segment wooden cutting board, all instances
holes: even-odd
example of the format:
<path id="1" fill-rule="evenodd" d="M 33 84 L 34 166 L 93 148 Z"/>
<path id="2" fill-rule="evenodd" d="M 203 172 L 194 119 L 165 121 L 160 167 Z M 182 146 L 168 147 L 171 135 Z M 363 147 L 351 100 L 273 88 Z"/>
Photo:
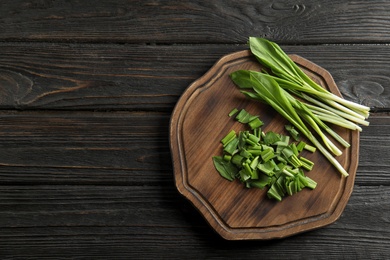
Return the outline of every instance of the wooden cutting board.
<path id="1" fill-rule="evenodd" d="M 259 117 L 265 124 L 262 131 L 272 131 L 285 134 L 284 125 L 289 123 L 268 106 L 246 98 L 231 81 L 229 74 L 240 69 L 260 70 L 262 68 L 249 51 L 241 51 L 223 57 L 203 76 L 188 87 L 179 100 L 172 114 L 170 125 L 170 142 L 174 171 L 175 184 L 179 192 L 195 206 L 214 230 L 224 238 L 230 240 L 263 239 L 281 238 L 328 225 L 337 220 L 346 206 L 352 192 L 358 163 L 359 139 L 359 132 L 333 127 L 336 131 L 352 145 L 347 149 L 338 146 L 344 153 L 336 158 L 348 172 L 350 177 L 342 177 L 320 152 L 301 154 L 316 163 L 314 169 L 306 174 L 318 183 L 315 190 L 306 189 L 292 196 L 286 197 L 280 202 L 268 199 L 266 195 L 266 189 L 247 189 L 238 181 L 230 182 L 222 178 L 215 169 L 211 157 L 222 154 L 221 139 L 232 129 L 237 131 L 244 130 L 245 126 L 228 117 L 228 113 L 234 108 L 243 109 Z M 324 69 L 297 55 L 289 56 L 315 81 L 335 94 L 341 95 L 331 75 Z"/>

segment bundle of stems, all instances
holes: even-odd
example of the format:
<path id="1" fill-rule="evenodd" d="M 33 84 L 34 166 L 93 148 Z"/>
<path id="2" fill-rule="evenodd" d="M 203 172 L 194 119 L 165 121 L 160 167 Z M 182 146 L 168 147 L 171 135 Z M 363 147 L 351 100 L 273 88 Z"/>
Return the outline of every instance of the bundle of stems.
<path id="1" fill-rule="evenodd" d="M 231 77 L 235 84 L 241 88 L 241 92 L 249 97 L 266 103 L 272 106 L 275 110 L 289 121 L 316 146 L 319 150 L 338 170 L 344 176 L 348 176 L 347 172 L 333 156 L 338 156 L 342 154 L 341 150 L 324 134 L 323 130 L 345 147 L 349 147 L 350 144 L 329 127 L 325 122 L 334 124 L 352 130 L 363 131 L 359 124 L 369 126 L 368 118 L 370 108 L 344 99 L 334 94 L 317 84 L 300 69 L 279 46 L 275 43 L 262 38 L 249 37 L 249 43 L 250 49 L 260 63 L 264 65 L 271 70 L 272 75 L 264 71 L 260 72 L 245 70 L 240 70 L 232 73 Z M 312 133 L 310 129 L 314 130 L 322 141 L 322 144 Z"/>
<path id="2" fill-rule="evenodd" d="M 251 37 L 249 39 L 249 46 L 251 51 L 260 63 L 271 69 L 272 73 L 278 78 L 278 83 L 286 90 L 303 93 L 305 99 L 307 98 L 316 99 L 318 105 L 333 112 L 354 122 L 368 126 L 369 123 L 364 119 L 369 117 L 370 108 L 366 106 L 347 100 L 332 93 L 315 82 L 307 75 L 302 70 L 299 66 L 294 63 L 291 59 L 281 48 L 278 44 L 263 38 Z"/>

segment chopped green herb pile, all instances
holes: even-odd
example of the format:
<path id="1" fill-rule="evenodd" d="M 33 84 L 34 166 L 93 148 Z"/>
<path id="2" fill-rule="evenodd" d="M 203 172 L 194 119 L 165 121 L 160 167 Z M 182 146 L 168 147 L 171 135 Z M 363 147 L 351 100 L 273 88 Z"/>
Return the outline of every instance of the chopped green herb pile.
<path id="1" fill-rule="evenodd" d="M 241 131 L 237 133 L 232 129 L 221 141 L 223 148 L 223 156 L 213 156 L 213 162 L 216 169 L 220 175 L 230 181 L 238 180 L 244 183 L 247 188 L 253 187 L 262 189 L 268 186 L 267 197 L 281 201 L 284 196 L 294 194 L 306 187 L 314 189 L 318 183 L 304 175 L 304 169 L 309 171 L 313 168 L 314 163 L 300 155 L 301 151 L 304 149 L 314 152 L 315 148 L 302 141 L 290 142 L 290 136 L 278 134 L 272 131 L 264 132 L 260 129 L 263 123 L 257 116 L 253 116 L 243 109 L 239 111 L 235 108 L 228 116 L 232 116 L 236 114 L 235 119 L 240 122 L 248 125 L 250 130 Z"/>
<path id="2" fill-rule="evenodd" d="M 297 130 L 309 139 L 331 163 L 335 166 L 342 176 L 348 176 L 347 172 L 337 160 L 332 156 L 340 156 L 342 152 L 328 137 L 324 132 L 331 136 L 341 145 L 347 148 L 351 145 L 324 122 L 332 123 L 348 129 L 361 131 L 359 124 L 368 126 L 369 122 L 365 120 L 369 115 L 370 108 L 353 102 L 348 101 L 334 94 L 323 88 L 308 77 L 289 57 L 277 44 L 262 38 L 249 37 L 249 44 L 251 51 L 258 61 L 271 70 L 272 75 L 265 71 L 257 72 L 258 71 L 241 70 L 234 72 L 230 75 L 234 83 L 240 88 L 242 93 L 248 97 L 268 104 L 289 121 L 296 129 L 290 127 L 287 129 L 295 139 L 298 135 Z M 316 136 L 311 132 L 314 131 Z"/>

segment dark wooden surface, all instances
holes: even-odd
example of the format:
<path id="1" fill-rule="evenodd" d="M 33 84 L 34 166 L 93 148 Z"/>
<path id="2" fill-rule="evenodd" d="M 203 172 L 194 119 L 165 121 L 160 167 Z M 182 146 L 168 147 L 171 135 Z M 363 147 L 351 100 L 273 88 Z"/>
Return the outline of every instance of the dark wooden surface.
<path id="1" fill-rule="evenodd" d="M 2 259 L 44 259 L 48 258 L 103 259 L 163 258 L 168 259 L 222 259 L 227 258 L 274 259 L 386 259 L 390 254 L 390 71 L 390 1 L 203 1 L 95 1 L 15 0 L 0 2 L 0 255 Z M 262 36 L 278 42 L 287 52 L 299 54 L 330 71 L 346 99 L 372 106 L 371 125 L 361 133 L 359 164 L 354 191 L 340 219 L 327 227 L 288 238 L 263 242 L 255 241 L 225 241 L 215 234 L 189 202 L 182 198 L 175 189 L 169 145 L 169 121 L 174 105 L 189 84 L 204 74 L 222 55 L 246 49 L 247 36 Z"/>

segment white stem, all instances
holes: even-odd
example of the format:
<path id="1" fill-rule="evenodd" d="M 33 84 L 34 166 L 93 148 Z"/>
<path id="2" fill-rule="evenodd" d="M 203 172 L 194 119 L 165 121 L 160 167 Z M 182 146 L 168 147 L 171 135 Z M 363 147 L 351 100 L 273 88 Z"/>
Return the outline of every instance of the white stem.
<path id="1" fill-rule="evenodd" d="M 329 153 L 327 149 L 325 149 L 317 139 L 313 136 L 310 137 L 312 138 L 309 138 L 313 143 L 321 152 L 337 169 L 341 174 L 341 175 L 345 177 L 349 176 L 348 172 L 344 169 L 338 161 Z"/>
<path id="2" fill-rule="evenodd" d="M 305 84 L 305 85 L 313 90 L 313 94 L 321 97 L 326 99 L 327 100 L 333 100 L 339 102 L 339 103 L 344 105 L 355 110 L 361 111 L 364 114 L 368 116 L 368 111 L 370 111 L 370 108 L 366 106 L 350 101 L 347 100 L 334 94 L 335 93 L 330 92 L 325 89 L 323 89 L 327 92 L 322 92 L 314 89 L 313 87 L 308 84 Z"/>
<path id="3" fill-rule="evenodd" d="M 311 104 L 306 103 L 305 105 L 319 118 L 323 121 L 331 123 L 335 125 L 338 125 L 345 128 L 353 130 L 358 130 L 360 133 L 362 130 L 362 128 L 356 124 L 340 116 L 335 113 L 317 106 L 315 106 Z"/>
<path id="4" fill-rule="evenodd" d="M 332 117 L 332 116 L 321 113 L 322 112 L 313 111 L 314 114 L 320 119 L 325 122 L 332 123 L 332 124 L 340 126 L 347 129 L 354 130 L 358 130 L 360 133 L 362 130 L 362 128 L 356 124 L 345 119 L 340 117 Z"/>
<path id="5" fill-rule="evenodd" d="M 363 116 L 359 115 L 358 116 L 358 117 L 353 116 L 350 114 L 333 108 L 313 98 L 312 98 L 305 94 L 302 94 L 303 97 L 307 100 L 321 107 L 339 115 L 340 116 L 350 120 L 357 123 L 367 126 L 369 125 L 369 122 L 361 118 Z M 337 104 L 338 103 L 334 102 L 335 103 Z"/>

